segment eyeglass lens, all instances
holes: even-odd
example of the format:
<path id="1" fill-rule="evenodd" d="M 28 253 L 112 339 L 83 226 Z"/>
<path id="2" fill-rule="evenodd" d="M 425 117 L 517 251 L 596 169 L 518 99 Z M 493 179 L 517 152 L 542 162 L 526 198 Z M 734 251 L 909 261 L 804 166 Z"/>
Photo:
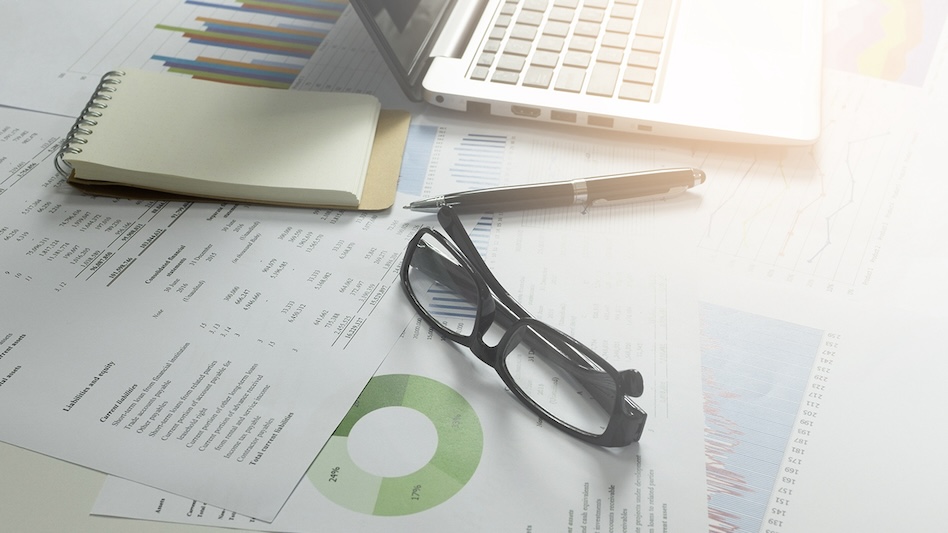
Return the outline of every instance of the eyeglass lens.
<path id="1" fill-rule="evenodd" d="M 467 268 L 463 267 L 451 251 L 430 234 L 426 234 L 419 241 L 411 256 L 408 271 L 408 281 L 415 296 L 423 311 L 433 318 L 446 330 L 464 336 L 469 336 L 473 333 L 477 312 L 477 288 L 471 273 Z"/>
<path id="2" fill-rule="evenodd" d="M 613 377 L 583 356 L 581 350 L 558 332 L 521 325 L 510 335 L 510 339 L 504 349 L 503 363 L 512 379 L 524 394 L 553 417 L 564 424 L 593 435 L 601 435 L 608 425 L 615 402 L 617 386 Z"/>

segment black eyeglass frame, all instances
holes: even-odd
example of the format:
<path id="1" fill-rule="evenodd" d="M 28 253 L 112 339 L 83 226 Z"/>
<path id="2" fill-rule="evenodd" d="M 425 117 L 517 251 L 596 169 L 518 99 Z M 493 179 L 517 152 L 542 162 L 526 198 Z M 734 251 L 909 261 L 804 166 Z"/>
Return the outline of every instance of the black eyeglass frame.
<path id="1" fill-rule="evenodd" d="M 478 359 L 494 368 L 513 395 L 540 417 L 561 430 L 581 440 L 604 447 L 619 447 L 628 445 L 639 440 L 644 429 L 647 414 L 630 399 L 641 395 L 644 389 L 642 375 L 635 369 L 619 371 L 597 354 L 573 337 L 531 316 L 501 285 L 480 255 L 453 209 L 446 205 L 437 212 L 438 220 L 448 236 L 428 227 L 421 228 L 410 241 L 400 269 L 402 286 L 410 301 L 425 321 L 449 339 L 470 349 Z M 514 380 L 505 364 L 506 356 L 516 343 L 511 341 L 526 328 L 531 328 L 546 339 L 564 343 L 580 354 L 616 383 L 616 391 L 607 426 L 600 435 L 584 431 L 558 419 L 528 396 Z M 426 236 L 432 237 L 453 254 L 455 259 L 467 272 L 475 285 L 477 309 L 473 331 L 466 335 L 448 329 L 427 311 L 415 294 L 409 279 L 409 269 L 420 242 Z M 484 335 L 496 320 L 507 330 L 495 346 L 490 346 L 484 340 Z M 573 361 L 578 370 L 581 366 Z"/>

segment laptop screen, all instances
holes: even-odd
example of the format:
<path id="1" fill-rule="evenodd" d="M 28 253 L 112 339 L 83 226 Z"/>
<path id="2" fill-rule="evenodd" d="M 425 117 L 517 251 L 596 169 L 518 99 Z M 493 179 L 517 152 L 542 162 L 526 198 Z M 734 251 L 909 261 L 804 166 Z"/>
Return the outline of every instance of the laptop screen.
<path id="1" fill-rule="evenodd" d="M 405 92 L 415 100 L 421 100 L 419 79 L 427 68 L 430 50 L 452 4 L 453 0 L 352 0 L 351 4 L 368 30 Z"/>

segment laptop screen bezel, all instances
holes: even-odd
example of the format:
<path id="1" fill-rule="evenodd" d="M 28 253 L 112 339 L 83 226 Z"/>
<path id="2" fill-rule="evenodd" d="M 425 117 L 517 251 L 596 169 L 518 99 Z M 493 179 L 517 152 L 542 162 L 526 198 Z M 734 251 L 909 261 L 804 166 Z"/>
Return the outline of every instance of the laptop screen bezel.
<path id="1" fill-rule="evenodd" d="M 350 0 L 350 4 L 358 16 L 398 82 L 404 93 L 413 101 L 423 101 L 422 81 L 432 60 L 431 52 L 444 25 L 455 5 L 457 0 L 445 0 L 441 10 L 415 54 L 411 65 L 406 69 L 399 60 L 391 44 L 373 17 L 370 9 L 365 0 Z"/>

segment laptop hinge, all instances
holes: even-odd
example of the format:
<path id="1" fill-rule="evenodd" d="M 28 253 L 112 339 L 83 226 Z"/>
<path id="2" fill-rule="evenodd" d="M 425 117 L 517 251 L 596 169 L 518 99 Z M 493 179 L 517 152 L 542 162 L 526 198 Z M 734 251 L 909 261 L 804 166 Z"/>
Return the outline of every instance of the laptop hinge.
<path id="1" fill-rule="evenodd" d="M 461 58 L 490 0 L 457 0 L 454 5 L 448 18 L 440 32 L 440 36 L 431 51 L 430 57 L 444 57 Z"/>

